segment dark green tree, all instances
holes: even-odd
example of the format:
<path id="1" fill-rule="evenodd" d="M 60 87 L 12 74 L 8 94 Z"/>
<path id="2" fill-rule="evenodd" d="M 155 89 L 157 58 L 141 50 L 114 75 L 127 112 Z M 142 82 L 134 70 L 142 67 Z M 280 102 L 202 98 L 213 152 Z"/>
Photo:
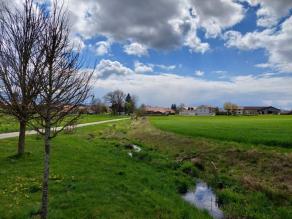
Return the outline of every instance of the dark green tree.
<path id="1" fill-rule="evenodd" d="M 176 104 L 172 104 L 171 107 L 171 109 L 175 111 L 177 114 L 177 108 Z"/>
<path id="2" fill-rule="evenodd" d="M 133 96 L 132 96 L 128 93 L 125 99 L 125 113 L 129 115 L 130 114 L 134 113 L 134 112 L 136 108 L 136 98 Z"/>

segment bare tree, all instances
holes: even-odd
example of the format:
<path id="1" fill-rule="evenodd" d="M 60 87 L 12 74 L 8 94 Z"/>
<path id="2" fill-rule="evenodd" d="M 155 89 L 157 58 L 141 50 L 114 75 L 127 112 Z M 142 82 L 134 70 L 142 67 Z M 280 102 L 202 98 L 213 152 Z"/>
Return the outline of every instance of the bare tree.
<path id="1" fill-rule="evenodd" d="M 227 112 L 229 116 L 230 114 L 232 115 L 236 114 L 236 110 L 239 108 L 238 105 L 230 102 L 226 102 L 225 104 L 224 102 L 224 108 Z"/>
<path id="2" fill-rule="evenodd" d="M 18 155 L 22 155 L 25 150 L 25 132 L 28 121 L 30 120 L 34 112 L 32 110 L 31 103 L 38 93 L 38 79 L 43 66 L 43 49 L 40 45 L 40 37 L 44 29 L 45 24 L 43 14 L 40 10 L 35 7 L 32 0 L 24 0 L 23 9 L 9 8 L 5 5 L 1 4 L 0 17 L 0 110 L 5 113 L 14 116 L 19 122 L 19 130 Z"/>
<path id="3" fill-rule="evenodd" d="M 96 98 L 93 96 L 90 107 L 90 109 L 93 113 L 98 114 L 106 113 L 107 111 L 107 107 L 100 99 Z"/>
<path id="4" fill-rule="evenodd" d="M 50 162 L 51 139 L 55 137 L 67 126 L 69 126 L 78 118 L 79 114 L 74 114 L 77 110 L 78 106 L 84 102 L 88 97 L 90 89 L 90 80 L 93 72 L 80 73 L 81 66 L 79 52 L 70 46 L 69 37 L 69 31 L 67 15 L 62 6 L 57 5 L 55 1 L 50 13 L 46 18 L 47 25 L 42 40 L 43 47 L 45 48 L 45 67 L 40 81 L 38 82 L 41 86 L 40 92 L 33 105 L 38 116 L 34 120 L 33 124 L 38 132 L 44 136 L 44 167 L 42 193 L 42 200 L 40 214 L 42 219 L 47 218 L 48 210 L 48 185 Z M 64 128 L 55 128 L 61 126 Z"/>
<path id="5" fill-rule="evenodd" d="M 125 98 L 126 96 L 123 91 L 119 90 L 115 90 L 115 91 L 107 93 L 104 97 L 104 99 L 106 102 L 110 104 L 110 108 L 112 109 L 112 112 L 114 115 L 119 114 L 124 111 Z"/>

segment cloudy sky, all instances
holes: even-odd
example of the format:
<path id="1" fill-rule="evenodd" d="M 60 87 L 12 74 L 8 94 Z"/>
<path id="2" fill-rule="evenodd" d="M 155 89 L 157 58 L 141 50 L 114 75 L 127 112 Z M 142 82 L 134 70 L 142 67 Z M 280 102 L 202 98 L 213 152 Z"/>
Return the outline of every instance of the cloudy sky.
<path id="1" fill-rule="evenodd" d="M 232 101 L 241 105 L 272 105 L 283 108 L 292 108 L 292 0 L 65 0 L 65 4 L 69 11 L 69 15 L 72 28 L 72 41 L 82 47 L 82 53 L 87 59 L 87 67 L 91 67 L 96 63 L 95 79 L 94 84 L 96 96 L 102 97 L 107 91 L 118 89 L 135 94 L 139 97 L 140 103 L 163 106 L 168 106 L 172 103 L 192 105 L 209 104 L 221 106 L 225 101 Z"/>

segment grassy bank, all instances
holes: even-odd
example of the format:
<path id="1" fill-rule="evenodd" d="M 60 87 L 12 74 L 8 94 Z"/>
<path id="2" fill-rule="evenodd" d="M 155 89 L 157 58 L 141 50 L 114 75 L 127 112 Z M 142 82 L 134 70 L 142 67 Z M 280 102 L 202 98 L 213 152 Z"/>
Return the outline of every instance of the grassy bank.
<path id="1" fill-rule="evenodd" d="M 172 162 L 164 155 L 146 148 L 139 154 L 133 153 L 132 159 L 124 145 L 131 143 L 127 135 L 130 121 L 123 121 L 116 125 L 110 124 L 81 128 L 74 134 L 64 134 L 53 141 L 51 166 L 49 209 L 49 218 L 170 218 L 210 218 L 207 214 L 197 210 L 183 201 L 177 191 L 186 184 L 192 182 L 191 178 L 172 168 Z M 17 143 L 16 139 L 0 140 L 0 218 L 30 218 L 31 214 L 37 211 L 40 205 L 42 172 L 43 168 L 43 152 L 42 141 L 35 136 L 29 136 L 27 140 L 27 154 L 22 159 L 16 159 L 13 155 Z"/>
<path id="2" fill-rule="evenodd" d="M 204 117 L 177 116 L 161 117 L 151 117 L 151 122 L 157 127 L 163 130 L 170 131 L 180 134 L 193 137 L 203 137 L 231 141 L 235 141 L 245 143 L 261 144 L 275 146 L 292 147 L 292 116 L 281 116 L 269 115 L 267 116 L 226 116 Z"/>
<path id="3" fill-rule="evenodd" d="M 13 117 L 8 115 L 0 114 L 0 133 L 14 132 L 19 130 L 19 125 L 17 120 Z M 83 114 L 85 115 L 81 115 L 78 121 L 79 124 L 106 120 L 114 119 L 118 118 L 122 118 L 121 116 L 103 115 L 89 115 Z M 30 128 L 29 126 L 28 129 Z"/>
<path id="4" fill-rule="evenodd" d="M 225 214 L 228 218 L 291 218 L 292 212 L 292 153 L 291 149 L 269 146 L 240 143 L 229 141 L 215 140 L 197 137 L 190 137 L 174 134 L 160 130 L 154 127 L 145 120 L 136 122 L 129 135 L 138 143 L 166 155 L 171 160 L 175 160 L 178 167 L 184 167 L 186 173 L 195 176 L 204 180 L 215 189 Z M 164 129 L 166 129 L 163 123 L 172 117 L 161 119 L 157 117 L 150 119 L 158 128 L 160 120 Z M 173 131 L 172 125 L 170 130 Z"/>

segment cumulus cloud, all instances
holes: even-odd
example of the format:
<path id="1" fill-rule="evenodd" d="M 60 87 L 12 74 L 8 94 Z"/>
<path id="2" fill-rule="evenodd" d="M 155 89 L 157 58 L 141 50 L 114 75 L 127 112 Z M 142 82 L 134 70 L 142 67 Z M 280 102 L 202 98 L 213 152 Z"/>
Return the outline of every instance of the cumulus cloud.
<path id="1" fill-rule="evenodd" d="M 238 76 L 230 79 L 230 81 L 205 80 L 197 78 L 172 74 L 149 75 L 137 74 L 132 75 L 122 76 L 115 76 L 104 80 L 100 80 L 97 82 L 98 88 L 108 91 L 115 89 L 121 89 L 139 96 L 140 103 L 155 105 L 168 106 L 175 102 L 195 105 L 198 104 L 212 104 L 222 106 L 225 101 L 232 101 L 244 105 L 248 105 L 252 104 L 257 105 L 273 105 L 284 108 L 292 108 L 292 89 L 291 85 L 292 81 L 292 77 L 268 77 Z"/>
<path id="2" fill-rule="evenodd" d="M 242 6 L 234 1 L 230 0 L 207 0 L 203 1 L 199 0 L 190 0 L 191 4 L 193 7 L 195 15 L 199 17 L 199 23 L 206 31 L 207 36 L 212 37 L 216 37 L 220 34 L 222 30 L 232 26 L 240 22 L 244 17 L 244 10 Z"/>
<path id="3" fill-rule="evenodd" d="M 97 67 L 96 71 L 99 76 L 95 84 L 97 89 L 107 92 L 116 89 L 121 89 L 139 96 L 139 100 L 143 103 L 154 105 L 168 106 L 173 103 L 200 104 L 212 104 L 221 106 L 226 101 L 232 101 L 244 105 L 273 105 L 284 108 L 292 108 L 292 77 L 286 76 L 280 77 L 272 73 L 266 74 L 259 76 L 251 76 L 253 75 L 231 77 L 228 81 L 216 80 L 210 80 L 188 76 L 183 76 L 175 74 L 164 73 L 160 74 L 135 74 L 135 69 L 133 70 L 116 61 L 102 60 Z M 137 61 L 134 66 L 140 68 L 149 66 Z M 227 73 L 224 71 L 217 71 L 218 74 Z M 105 93 L 99 93 L 100 96 Z"/>
<path id="4" fill-rule="evenodd" d="M 260 63 L 259 67 L 270 67 L 275 69 L 281 72 L 285 72 L 292 73 L 292 15 L 282 23 L 278 29 L 273 28 L 269 28 L 264 30 L 260 32 L 258 31 L 246 33 L 247 34 L 243 35 L 239 32 L 235 31 L 230 31 L 226 32 L 224 36 L 227 41 L 225 46 L 231 47 L 235 47 L 244 50 L 252 50 L 260 48 L 266 49 L 268 53 L 268 63 Z"/>
<path id="5" fill-rule="evenodd" d="M 148 50 L 147 47 L 141 44 L 137 43 L 130 43 L 132 44 L 125 45 L 124 48 L 124 52 L 128 54 L 129 55 L 135 55 L 141 57 L 139 56 L 144 56 L 148 54 Z"/>
<path id="6" fill-rule="evenodd" d="M 189 47 L 191 51 L 204 53 L 209 49 L 209 45 L 197 36 L 197 30 L 202 28 L 206 31 L 206 35 L 214 37 L 219 35 L 221 31 L 240 22 L 244 15 L 243 6 L 239 3 L 232 0 L 207 0 L 203 1 L 195 0 L 146 0 L 142 1 L 132 0 L 126 0 L 122 1 L 118 0 L 68 0 L 68 8 L 70 12 L 70 16 L 74 31 L 81 34 L 85 38 L 92 38 L 98 35 L 104 36 L 112 39 L 117 42 L 134 42 L 129 45 L 125 46 L 125 52 L 132 55 L 146 55 L 146 48 L 163 49 L 171 49 L 183 46 Z"/>
<path id="7" fill-rule="evenodd" d="M 143 74 L 153 72 L 153 68 L 149 65 L 145 65 L 145 64 L 138 61 L 137 60 L 134 64 L 134 71 L 137 73 Z"/>
<path id="8" fill-rule="evenodd" d="M 203 71 L 199 70 L 198 70 L 196 71 L 195 72 L 195 76 L 202 77 L 200 76 L 204 76 L 205 73 Z"/>
<path id="9" fill-rule="evenodd" d="M 95 77 L 98 79 L 105 79 L 110 77 L 114 75 L 121 76 L 125 76 L 134 74 L 133 70 L 130 70 L 132 69 L 126 67 L 119 62 L 118 61 L 114 61 L 102 59 L 98 65 L 96 67 L 95 73 Z"/>
<path id="10" fill-rule="evenodd" d="M 102 56 L 108 54 L 110 51 L 111 44 L 112 44 L 110 40 L 106 40 L 108 41 L 100 41 L 96 43 L 96 53 L 98 56 Z"/>
<path id="11" fill-rule="evenodd" d="M 279 19 L 289 14 L 289 11 L 292 7 L 292 1 L 290 0 L 243 0 L 248 2 L 251 6 L 259 6 L 259 8 L 257 11 L 257 17 L 258 17 L 257 21 L 257 25 L 265 27 L 270 27 L 275 25 L 278 23 Z"/>

